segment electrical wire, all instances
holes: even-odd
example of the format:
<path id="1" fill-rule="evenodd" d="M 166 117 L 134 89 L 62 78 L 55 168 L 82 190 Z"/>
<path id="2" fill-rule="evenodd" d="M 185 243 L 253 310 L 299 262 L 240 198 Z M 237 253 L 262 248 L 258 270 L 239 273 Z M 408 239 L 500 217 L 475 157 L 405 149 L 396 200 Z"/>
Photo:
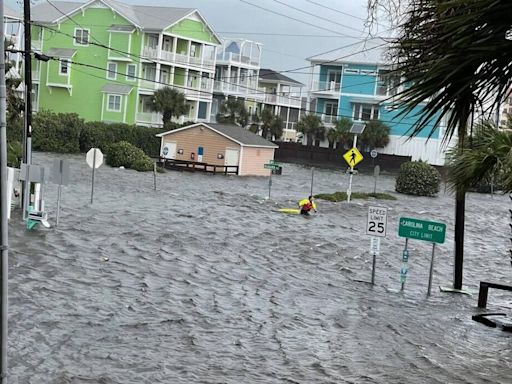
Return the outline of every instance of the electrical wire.
<path id="1" fill-rule="evenodd" d="M 277 3 L 285 6 L 289 8 L 305 14 L 333 24 L 358 32 L 362 33 L 362 31 L 356 28 L 340 23 L 318 15 L 312 13 L 285 3 L 279 0 L 272 0 Z"/>
<path id="2" fill-rule="evenodd" d="M 344 12 L 333 8 L 329 7 L 317 2 L 310 0 L 305 0 L 308 2 L 316 5 L 329 10 L 354 18 L 362 21 L 366 21 L 365 19 L 358 17 L 349 13 Z"/>

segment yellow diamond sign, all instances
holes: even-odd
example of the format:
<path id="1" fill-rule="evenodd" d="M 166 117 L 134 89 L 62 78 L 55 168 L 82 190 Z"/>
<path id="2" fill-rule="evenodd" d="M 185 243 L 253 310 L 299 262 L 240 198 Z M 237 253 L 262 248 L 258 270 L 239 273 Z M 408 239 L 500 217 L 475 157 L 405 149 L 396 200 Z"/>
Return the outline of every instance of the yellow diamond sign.
<path id="1" fill-rule="evenodd" d="M 343 155 L 343 157 L 349 166 L 352 167 L 356 166 L 357 164 L 363 160 L 363 157 L 356 147 L 353 147 Z"/>

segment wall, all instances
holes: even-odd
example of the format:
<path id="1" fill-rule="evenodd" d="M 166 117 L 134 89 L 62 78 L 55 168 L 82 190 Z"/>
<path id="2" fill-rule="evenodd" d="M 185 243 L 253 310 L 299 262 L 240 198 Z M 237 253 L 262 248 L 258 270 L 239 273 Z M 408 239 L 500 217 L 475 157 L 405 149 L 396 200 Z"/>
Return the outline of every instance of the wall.
<path id="1" fill-rule="evenodd" d="M 203 162 L 211 164 L 220 165 L 224 165 L 224 159 L 218 159 L 216 154 L 220 153 L 224 155 L 226 148 L 232 148 L 240 150 L 240 145 L 222 136 L 207 128 L 201 129 L 201 127 L 196 127 L 169 134 L 163 137 L 162 138 L 162 142 L 177 142 L 177 151 L 182 148 L 185 153 L 176 155 L 176 160 L 190 160 L 191 151 L 195 153 L 197 160 L 197 151 L 199 146 L 204 147 Z"/>
<path id="2" fill-rule="evenodd" d="M 246 176 L 250 175 L 255 176 L 270 176 L 270 170 L 264 168 L 264 164 L 269 163 L 269 161 L 274 159 L 274 148 L 265 148 L 243 147 L 243 155 L 240 173 L 240 175 Z"/>

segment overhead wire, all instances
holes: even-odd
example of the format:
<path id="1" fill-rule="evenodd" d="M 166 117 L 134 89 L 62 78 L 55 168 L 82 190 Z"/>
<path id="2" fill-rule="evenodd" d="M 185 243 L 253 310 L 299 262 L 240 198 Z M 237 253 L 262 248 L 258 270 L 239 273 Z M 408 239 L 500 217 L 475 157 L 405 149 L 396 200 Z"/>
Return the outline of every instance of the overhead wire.
<path id="1" fill-rule="evenodd" d="M 308 2 L 321 7 L 344 15 L 347 16 L 363 21 L 367 21 L 363 18 L 361 18 L 359 17 L 346 12 L 341 11 L 337 9 L 329 7 L 317 2 L 310 0 L 305 0 Z"/>

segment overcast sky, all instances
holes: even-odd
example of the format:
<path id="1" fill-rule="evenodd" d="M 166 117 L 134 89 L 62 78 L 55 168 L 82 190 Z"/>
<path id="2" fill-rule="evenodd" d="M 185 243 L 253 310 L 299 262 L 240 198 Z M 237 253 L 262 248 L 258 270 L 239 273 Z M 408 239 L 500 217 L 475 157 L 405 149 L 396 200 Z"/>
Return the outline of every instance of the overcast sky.
<path id="1" fill-rule="evenodd" d="M 262 66 L 281 71 L 309 65 L 305 58 L 355 42 L 367 36 L 367 32 L 364 27 L 367 0 L 122 0 L 123 3 L 197 8 L 217 33 L 222 37 L 240 37 L 263 43 Z M 287 73 L 287 75 L 308 85 L 307 68 Z M 20 8 L 19 1 L 7 0 L 6 5 Z M 248 4 L 251 3 L 259 7 Z"/>

